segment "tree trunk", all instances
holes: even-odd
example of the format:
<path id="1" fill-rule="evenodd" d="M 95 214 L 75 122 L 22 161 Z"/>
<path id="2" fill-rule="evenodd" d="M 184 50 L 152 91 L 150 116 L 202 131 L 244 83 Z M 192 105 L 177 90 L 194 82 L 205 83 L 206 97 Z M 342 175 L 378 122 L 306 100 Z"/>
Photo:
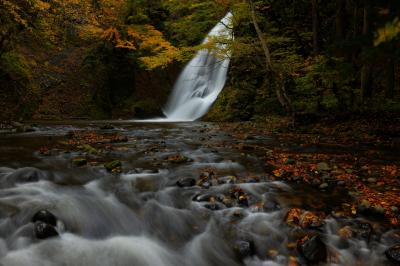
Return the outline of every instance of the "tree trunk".
<path id="1" fill-rule="evenodd" d="M 353 18 L 353 39 L 356 39 L 358 35 L 358 28 L 359 30 L 358 23 L 358 10 L 359 12 L 358 3 L 356 2 L 354 3 Z"/>
<path id="2" fill-rule="evenodd" d="M 318 40 L 319 36 L 319 23 L 318 0 L 311 0 L 312 6 L 312 21 L 313 39 L 313 51 L 316 56 L 319 52 L 319 44 Z"/>
<path id="3" fill-rule="evenodd" d="M 252 0 L 249 0 L 251 15 L 251 19 L 262 47 L 264 53 L 265 59 L 266 72 L 274 82 L 275 90 L 278 100 L 288 113 L 294 118 L 294 110 L 291 102 L 286 92 L 285 81 L 285 77 L 283 73 L 275 72 L 272 63 L 270 51 L 266 41 L 265 40 L 262 32 L 256 19 L 255 9 L 254 8 L 254 4 Z"/>
<path id="4" fill-rule="evenodd" d="M 387 99 L 390 99 L 394 97 L 395 83 L 395 66 L 393 58 L 389 58 L 388 60 L 387 67 L 387 81 L 385 95 Z"/>
<path id="5" fill-rule="evenodd" d="M 336 28 L 336 39 L 339 41 L 343 40 L 345 36 L 345 27 L 346 21 L 345 23 L 346 17 L 346 0 L 336 0 L 336 22 L 335 20 Z"/>
<path id="6" fill-rule="evenodd" d="M 271 57 L 269 49 L 267 44 L 265 40 L 264 39 L 263 34 L 257 22 L 255 13 L 254 4 L 252 0 L 249 0 L 251 12 L 252 22 L 255 28 L 256 32 L 261 44 L 262 48 L 264 52 L 265 58 L 265 62 L 267 71 L 273 71 L 273 69 L 271 61 Z"/>
<path id="7" fill-rule="evenodd" d="M 368 98 L 372 97 L 372 86 L 371 65 L 370 63 L 366 61 L 362 67 L 361 72 L 361 85 L 362 99 L 363 101 Z M 369 32 L 369 10 L 368 6 L 364 6 L 363 25 L 363 34 L 364 36 L 368 36 Z"/>

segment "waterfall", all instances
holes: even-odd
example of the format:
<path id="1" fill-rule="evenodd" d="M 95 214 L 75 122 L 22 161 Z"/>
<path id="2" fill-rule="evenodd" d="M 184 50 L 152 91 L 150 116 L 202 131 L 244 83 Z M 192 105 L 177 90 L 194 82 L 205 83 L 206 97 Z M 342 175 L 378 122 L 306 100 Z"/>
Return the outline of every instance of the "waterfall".
<path id="1" fill-rule="evenodd" d="M 229 55 L 225 56 L 215 56 L 215 51 L 204 49 L 197 52 L 196 56 L 186 65 L 175 84 L 171 95 L 164 109 L 164 113 L 166 117 L 165 121 L 193 121 L 198 119 L 205 115 L 218 96 L 225 84 L 230 60 Z M 232 13 L 229 12 L 209 33 L 203 42 L 203 44 L 208 42 L 213 37 L 223 37 L 232 38 L 232 31 L 228 25 L 231 25 L 231 21 Z M 217 48 L 225 48 L 223 44 L 218 44 Z"/>

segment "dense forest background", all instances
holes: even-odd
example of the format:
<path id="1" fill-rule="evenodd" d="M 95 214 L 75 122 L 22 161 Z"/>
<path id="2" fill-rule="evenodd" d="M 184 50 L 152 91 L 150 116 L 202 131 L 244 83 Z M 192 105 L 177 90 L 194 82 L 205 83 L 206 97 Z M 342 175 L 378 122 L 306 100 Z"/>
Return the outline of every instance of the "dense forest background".
<path id="1" fill-rule="evenodd" d="M 161 108 L 166 101 L 179 72 L 198 49 L 204 48 L 200 43 L 210 29 L 230 10 L 234 15 L 232 23 L 235 41 L 217 40 L 213 42 L 227 42 L 232 57 L 227 85 L 206 119 L 222 121 L 252 120 L 261 121 L 272 115 L 283 115 L 301 118 L 332 116 L 339 117 L 370 114 L 396 116 L 400 113 L 400 51 L 400 2 L 396 0 L 262 0 L 203 0 L 199 1 L 165 0 L 20 0 L 0 0 L 0 88 L 1 120 L 19 119 L 114 118 L 150 117 L 162 114 Z"/>

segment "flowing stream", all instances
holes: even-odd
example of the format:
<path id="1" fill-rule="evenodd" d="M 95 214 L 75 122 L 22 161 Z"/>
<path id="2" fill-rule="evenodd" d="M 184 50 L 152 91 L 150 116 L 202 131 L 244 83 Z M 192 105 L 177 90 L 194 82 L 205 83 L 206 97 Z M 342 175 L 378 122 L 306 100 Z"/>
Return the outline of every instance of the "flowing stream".
<path id="1" fill-rule="evenodd" d="M 298 229 L 288 226 L 284 221 L 287 208 L 294 207 L 325 210 L 344 199 L 340 191 L 331 193 L 314 191 L 271 180 L 265 172 L 265 163 L 254 154 L 237 150 L 234 146 L 239 141 L 221 131 L 216 125 L 203 123 L 155 124 L 115 122 L 115 129 L 100 129 L 101 124 L 74 123 L 67 125 L 39 125 L 33 133 L 0 135 L 0 264 L 5 266 L 110 265 L 186 265 L 190 266 L 225 265 L 247 265 L 251 266 L 288 265 L 296 252 L 290 247 L 291 237 L 300 233 Z M 329 218 L 320 232 L 325 237 L 330 253 L 337 255 L 327 265 L 385 265 L 383 251 L 392 243 L 388 233 L 367 243 L 362 236 L 343 243 L 338 235 L 339 221 Z M 64 144 L 71 140 L 71 131 L 81 133 L 119 134 L 125 138 L 125 142 L 112 142 L 104 144 L 92 144 L 99 152 L 70 149 Z M 35 225 L 31 218 L 40 210 L 48 210 L 58 218 L 56 228 L 59 236 L 39 240 L 35 235 Z M 122 173 L 108 173 L 102 163 L 112 159 L 122 160 Z M 265 145 L 275 140 L 260 136 L 243 143 Z M 71 165 L 71 159 L 82 156 L 88 160 L 88 165 L 79 167 Z M 238 191 L 247 195 L 246 202 L 231 201 Z M 191 178 L 197 183 L 179 187 L 176 182 Z M 176 161 L 168 159 L 178 154 L 185 159 Z M 210 183 L 198 183 L 206 177 Z M 46 152 L 37 152 L 47 146 Z"/>
<path id="2" fill-rule="evenodd" d="M 177 80 L 171 95 L 164 109 L 164 113 L 166 117 L 165 121 L 194 121 L 205 115 L 218 96 L 225 84 L 230 60 L 229 54 L 223 54 L 215 55 L 215 51 L 204 49 L 199 51 L 196 55 L 186 66 Z M 202 44 L 212 41 L 213 38 L 224 38 L 228 39 L 232 38 L 232 31 L 230 27 L 232 14 L 228 13 L 209 33 Z M 222 44 L 217 44 L 217 49 L 223 51 L 226 45 Z"/>

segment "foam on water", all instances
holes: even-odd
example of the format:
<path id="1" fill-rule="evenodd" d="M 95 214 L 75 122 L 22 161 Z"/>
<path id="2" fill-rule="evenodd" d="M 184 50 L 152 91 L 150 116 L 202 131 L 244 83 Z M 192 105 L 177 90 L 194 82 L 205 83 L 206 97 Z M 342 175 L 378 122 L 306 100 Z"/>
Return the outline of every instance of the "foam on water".
<path id="1" fill-rule="evenodd" d="M 204 116 L 215 101 L 225 85 L 230 59 L 230 55 L 215 55 L 215 51 L 206 49 L 201 49 L 196 55 L 185 67 L 174 86 L 172 93 L 164 109 L 165 118 L 151 119 L 142 121 L 149 122 L 177 122 L 194 121 Z M 229 12 L 209 33 L 202 44 L 209 42 L 213 37 L 223 37 L 228 39 L 232 37 L 231 23 L 232 13 Z M 226 44 L 217 44 L 217 49 L 225 49 Z"/>

